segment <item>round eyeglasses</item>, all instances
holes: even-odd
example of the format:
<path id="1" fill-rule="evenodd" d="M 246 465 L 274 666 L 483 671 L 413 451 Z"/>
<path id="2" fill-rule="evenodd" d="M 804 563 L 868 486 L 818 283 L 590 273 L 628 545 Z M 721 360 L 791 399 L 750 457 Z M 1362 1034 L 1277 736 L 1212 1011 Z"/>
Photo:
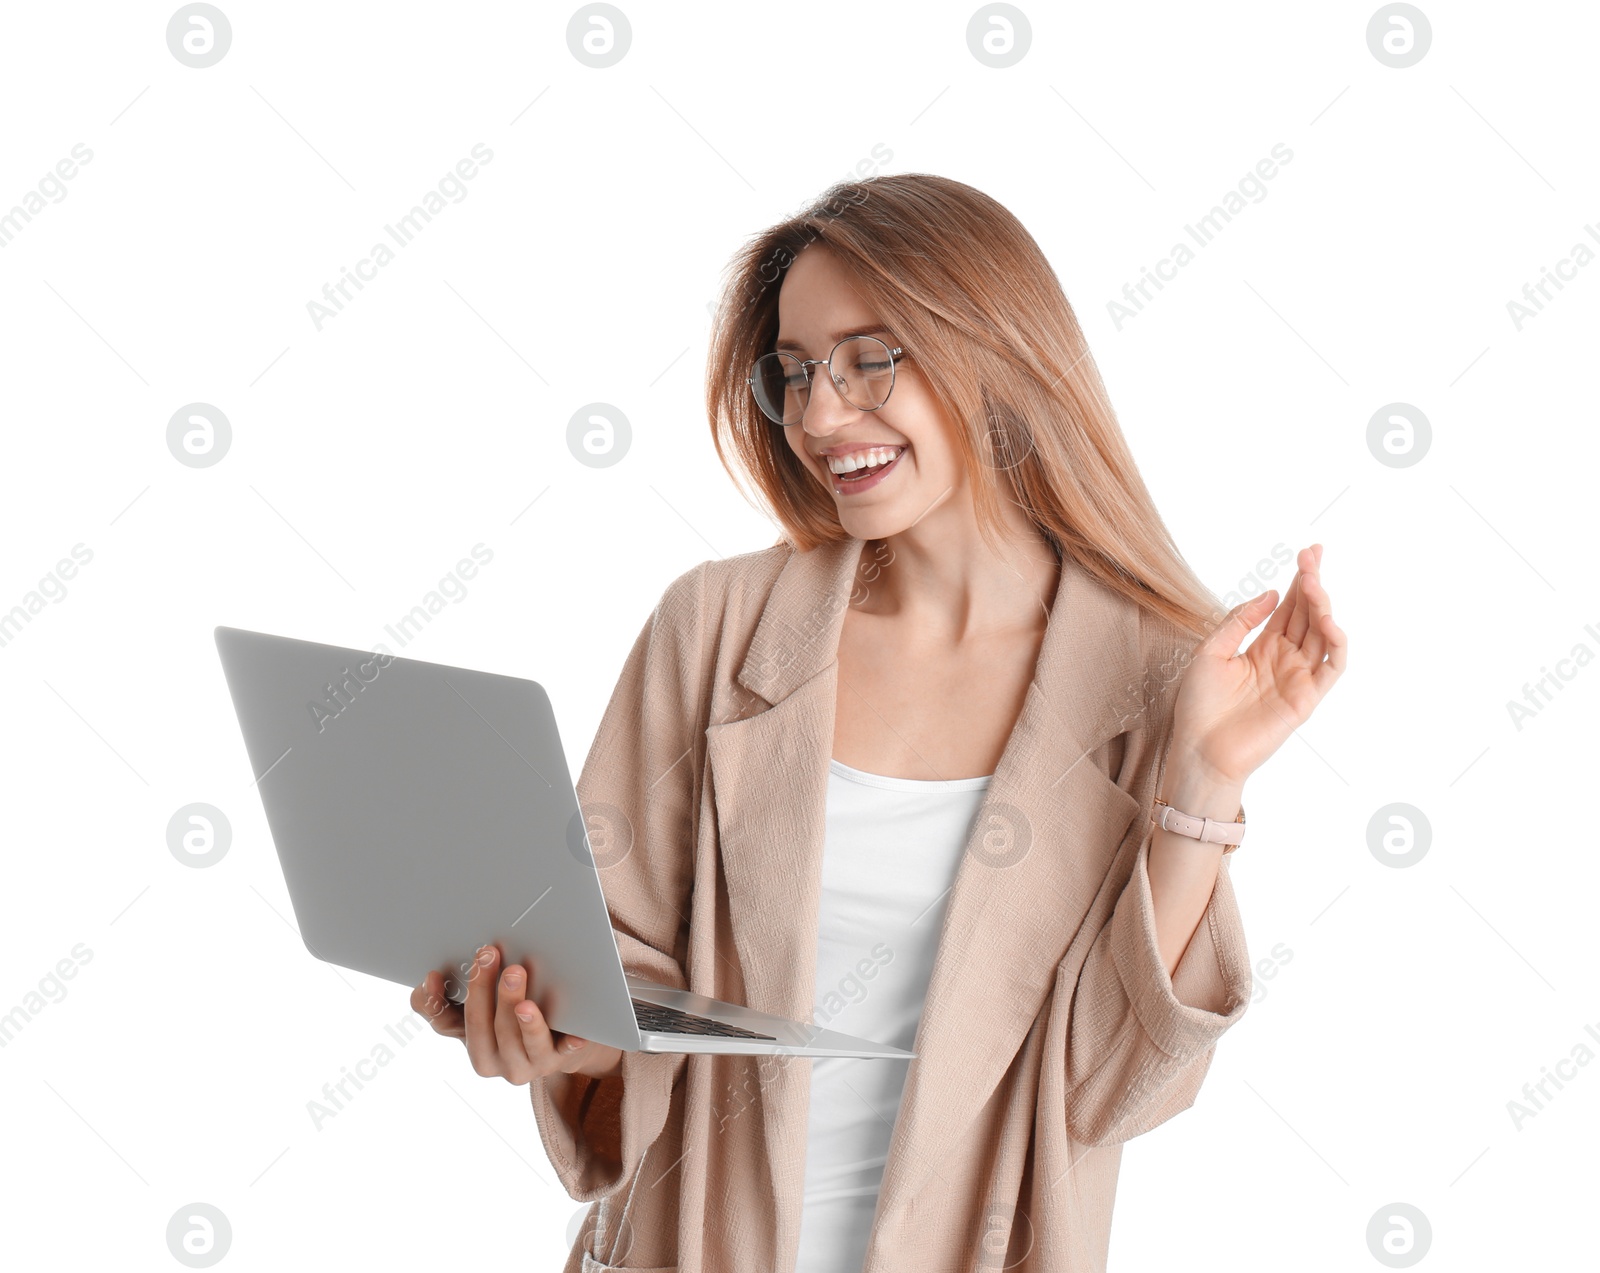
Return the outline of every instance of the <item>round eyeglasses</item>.
<path id="1" fill-rule="evenodd" d="M 827 365 L 831 383 L 843 399 L 863 412 L 876 410 L 887 401 L 894 386 L 896 356 L 905 355 L 902 346 L 891 347 L 873 336 L 850 336 L 838 342 L 827 359 L 801 359 L 789 353 L 775 352 L 756 358 L 747 381 L 761 410 L 770 421 L 785 426 L 800 424 L 808 404 L 812 365 Z"/>

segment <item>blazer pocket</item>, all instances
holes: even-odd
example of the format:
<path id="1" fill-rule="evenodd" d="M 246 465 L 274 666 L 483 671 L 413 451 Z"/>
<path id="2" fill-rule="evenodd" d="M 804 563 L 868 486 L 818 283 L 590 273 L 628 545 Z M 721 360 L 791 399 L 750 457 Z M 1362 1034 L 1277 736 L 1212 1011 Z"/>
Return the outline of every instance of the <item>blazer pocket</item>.
<path id="1" fill-rule="evenodd" d="M 1124 833 L 1142 807 L 1139 798 L 1120 786 L 1117 781 L 1097 765 L 1091 765 L 1092 771 L 1097 781 L 1094 785 L 1100 789 L 1100 794 L 1097 798 L 1101 803 L 1107 823 L 1120 834 Z"/>
<path id="2" fill-rule="evenodd" d="M 651 1266 L 647 1268 L 640 1266 L 604 1264 L 594 1258 L 588 1251 L 582 1253 L 581 1273 L 611 1273 L 616 1270 L 620 1273 L 679 1273 L 679 1266 Z"/>
<path id="3" fill-rule="evenodd" d="M 1086 829 L 1091 838 L 1087 853 L 1100 855 L 1103 869 L 1109 869 L 1130 834 L 1135 834 L 1135 822 L 1143 807 L 1139 798 L 1118 784 L 1090 754 L 1075 765 L 1071 776 L 1079 785 L 1064 797 L 1069 800 L 1081 826 Z"/>

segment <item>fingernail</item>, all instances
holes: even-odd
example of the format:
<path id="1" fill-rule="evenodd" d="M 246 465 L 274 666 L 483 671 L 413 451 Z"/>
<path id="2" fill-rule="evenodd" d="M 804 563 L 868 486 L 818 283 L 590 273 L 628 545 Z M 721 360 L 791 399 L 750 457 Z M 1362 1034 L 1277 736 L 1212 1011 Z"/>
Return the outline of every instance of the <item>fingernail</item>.
<path id="1" fill-rule="evenodd" d="M 505 973 L 505 982 L 508 987 L 515 987 L 521 984 L 521 970 L 514 968 Z"/>
<path id="2" fill-rule="evenodd" d="M 527 1002 L 523 1002 L 515 1008 L 516 1015 L 524 1022 L 532 1020 L 533 1015 L 533 1008 L 531 1004 Z"/>

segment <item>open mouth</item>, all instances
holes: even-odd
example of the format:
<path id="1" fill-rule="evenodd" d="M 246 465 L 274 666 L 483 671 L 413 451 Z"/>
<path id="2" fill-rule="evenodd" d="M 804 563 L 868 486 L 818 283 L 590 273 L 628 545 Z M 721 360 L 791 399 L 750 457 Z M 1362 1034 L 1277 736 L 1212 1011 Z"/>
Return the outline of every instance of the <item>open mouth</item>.
<path id="1" fill-rule="evenodd" d="M 844 473 L 829 471 L 836 492 L 844 493 L 874 485 L 893 469 L 909 447 L 902 446 L 897 448 L 884 448 L 880 451 L 867 453 L 879 461 Z"/>

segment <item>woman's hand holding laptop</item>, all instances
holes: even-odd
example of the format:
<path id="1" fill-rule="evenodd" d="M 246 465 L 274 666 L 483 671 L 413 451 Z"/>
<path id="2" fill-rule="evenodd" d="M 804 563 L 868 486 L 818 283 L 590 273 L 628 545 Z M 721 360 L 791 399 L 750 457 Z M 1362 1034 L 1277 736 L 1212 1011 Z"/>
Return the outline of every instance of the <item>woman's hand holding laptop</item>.
<path id="1" fill-rule="evenodd" d="M 517 1086 L 555 1074 L 581 1074 L 596 1078 L 620 1076 L 622 1050 L 574 1036 L 551 1032 L 537 1004 L 525 994 L 529 970 L 515 964 L 496 977 L 502 956 L 496 945 L 480 947 L 469 982 L 466 1004 L 460 1007 L 446 998 L 443 972 L 433 970 L 411 994 L 411 1007 L 430 1022 L 436 1033 L 463 1039 L 475 1071 L 483 1077 L 500 1077 Z"/>

